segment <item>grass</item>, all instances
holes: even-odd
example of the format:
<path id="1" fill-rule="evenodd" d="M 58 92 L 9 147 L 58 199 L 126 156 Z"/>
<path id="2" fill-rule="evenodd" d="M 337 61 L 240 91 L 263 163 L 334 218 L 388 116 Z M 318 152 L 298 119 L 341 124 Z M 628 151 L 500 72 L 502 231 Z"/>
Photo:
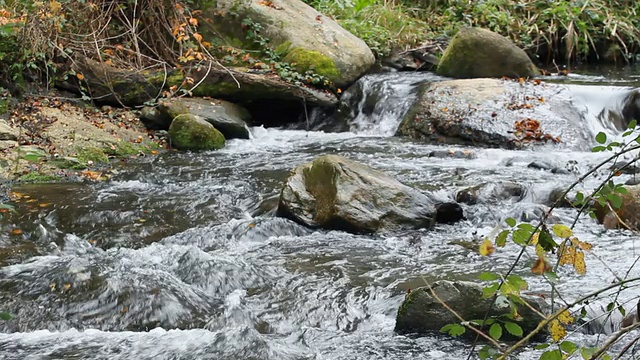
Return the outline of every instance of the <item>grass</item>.
<path id="1" fill-rule="evenodd" d="M 607 62 L 635 61 L 640 48 L 640 2 L 634 1 L 596 0 L 582 1 L 514 0 L 487 0 L 481 1 L 439 0 L 304 0 L 309 4 L 334 19 L 346 29 L 364 40 L 379 58 L 401 48 L 406 48 L 439 37 L 451 38 L 462 26 L 474 26 L 486 28 L 506 36 L 533 55 L 537 56 L 542 63 L 568 63 L 576 61 Z"/>
<path id="2" fill-rule="evenodd" d="M 443 0 L 431 1 L 421 0 L 420 14 L 423 18 L 430 19 L 430 25 L 441 33 L 450 36 L 463 26 L 474 26 L 486 28 L 508 37 L 531 54 L 537 55 L 542 63 L 550 63 L 555 60 L 568 63 L 574 61 L 610 62 L 635 61 L 635 56 L 640 50 L 640 2 L 632 1 L 599 0 L 581 1 L 515 0 L 486 0 L 482 2 L 451 0 Z"/>
<path id="3" fill-rule="evenodd" d="M 395 50 L 408 48 L 431 38 L 432 34 L 430 26 L 415 15 L 417 10 L 404 5 L 395 0 L 304 0 L 309 4 L 324 14 L 334 19 L 343 27 L 356 36 L 364 40 L 378 58 L 388 55 Z"/>

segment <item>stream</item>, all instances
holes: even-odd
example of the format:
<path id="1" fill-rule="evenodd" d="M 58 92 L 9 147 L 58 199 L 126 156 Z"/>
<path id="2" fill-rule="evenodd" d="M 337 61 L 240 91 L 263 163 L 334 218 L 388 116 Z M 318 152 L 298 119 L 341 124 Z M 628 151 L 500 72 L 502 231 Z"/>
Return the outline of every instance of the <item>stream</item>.
<path id="1" fill-rule="evenodd" d="M 375 102 L 349 102 L 348 131 L 334 132 L 300 129 L 253 128 L 251 140 L 231 140 L 222 151 L 196 153 L 172 152 L 120 166 L 119 173 L 108 182 L 91 184 L 24 185 L 13 188 L 10 196 L 18 211 L 0 221 L 0 311 L 9 312 L 14 318 L 0 322 L 0 359 L 466 359 L 471 344 L 441 335 L 418 337 L 394 334 L 395 315 L 408 289 L 424 285 L 423 279 L 475 280 L 484 271 L 505 272 L 514 260 L 519 248 L 510 245 L 487 257 L 479 256 L 476 243 L 506 217 L 526 218 L 534 215 L 554 189 L 567 187 L 609 154 L 543 146 L 519 151 L 424 144 L 392 136 L 420 81 L 439 81 L 430 74 L 391 73 L 366 76 L 358 82 L 359 91 L 377 96 Z M 291 169 L 322 154 L 340 154 L 389 173 L 410 186 L 454 200 L 457 190 L 487 182 L 498 189 L 508 184 L 519 184 L 524 190 L 516 196 L 499 196 L 475 205 L 463 205 L 467 220 L 451 225 L 440 224 L 430 231 L 415 230 L 383 235 L 357 235 L 336 231 L 314 231 L 273 215 L 279 193 Z M 594 250 L 586 255 L 587 275 L 579 276 L 571 269 L 561 267 L 559 289 L 570 301 L 623 277 L 640 276 L 640 266 L 633 263 L 640 254 L 640 242 L 628 231 L 605 229 L 586 216 L 575 225 L 576 236 L 594 245 Z M 640 77 L 625 73 L 623 78 L 590 74 L 546 79 L 570 84 L 586 110 L 584 127 L 594 134 L 604 130 L 612 137 L 619 135 L 595 115 L 631 86 L 640 86 Z M 524 267 L 516 272 L 529 281 L 530 291 L 548 291 L 548 285 Z M 568 339 L 586 345 L 602 344 L 607 337 L 574 332 Z M 428 155 L 440 151 L 469 150 L 473 158 L 433 157 Z M 570 223 L 577 211 L 557 208 L 553 213 L 559 222 Z M 580 185 L 579 189 L 594 189 L 607 174 L 604 170 Z M 517 359 L 537 359 L 541 352 L 530 345 L 516 355 Z M 567 170 L 555 172 L 528 167 L 532 161 Z M 640 296 L 638 286 L 631 286 L 621 295 L 624 300 Z M 316 114 L 311 128 L 318 129 L 328 120 Z M 627 181 L 632 175 L 621 175 L 618 181 Z M 529 256 L 523 261 L 530 266 L 534 259 Z"/>

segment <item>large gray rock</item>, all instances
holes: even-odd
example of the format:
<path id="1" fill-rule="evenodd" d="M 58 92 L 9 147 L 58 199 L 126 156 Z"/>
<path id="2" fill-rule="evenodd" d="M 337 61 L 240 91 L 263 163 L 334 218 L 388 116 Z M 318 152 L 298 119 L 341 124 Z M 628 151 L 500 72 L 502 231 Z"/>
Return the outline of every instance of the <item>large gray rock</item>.
<path id="1" fill-rule="evenodd" d="M 244 26 L 242 22 L 248 18 L 264 27 L 262 35 L 270 40 L 269 45 L 284 53 L 286 60 L 306 68 L 313 67 L 316 72 L 330 78 L 338 87 L 350 84 L 367 71 L 375 62 L 374 55 L 363 41 L 347 31 L 330 18 L 325 16 L 300 0 L 275 0 L 267 2 L 252 0 L 218 0 L 214 6 L 204 10 L 204 17 L 220 18 L 219 14 L 225 13 L 224 19 L 200 26 L 212 25 L 215 29 L 215 33 L 226 35 L 231 43 L 242 35 L 236 31 Z M 297 71 L 304 73 L 304 68 Z"/>
<path id="2" fill-rule="evenodd" d="M 429 287 L 420 287 L 411 291 L 406 297 L 399 309 L 397 315 L 395 331 L 399 333 L 416 333 L 420 334 L 439 331 L 443 326 L 460 322 L 458 318 L 443 306 L 431 293 Z M 496 301 L 492 307 L 491 298 L 483 298 L 482 286 L 474 282 L 441 280 L 431 284 L 434 291 L 441 300 L 466 320 L 483 319 L 488 310 L 490 316 L 497 316 L 510 313 L 509 305 L 505 302 Z M 525 334 L 534 329 L 542 319 L 526 306 L 519 306 L 518 313 L 523 319 L 517 323 L 523 330 Z M 528 297 L 526 300 L 539 311 L 545 308 L 544 301 L 537 297 Z"/>
<path id="3" fill-rule="evenodd" d="M 420 84 L 418 97 L 403 119 L 396 134 L 411 137 L 429 142 L 507 148 L 521 148 L 528 144 L 549 144 L 581 150 L 589 150 L 592 145 L 592 136 L 584 125 L 583 120 L 585 112 L 576 106 L 575 97 L 570 88 L 563 85 L 531 82 L 519 83 L 514 81 L 497 79 L 464 79 Z"/>
<path id="4" fill-rule="evenodd" d="M 438 65 L 437 74 L 445 76 L 460 78 L 507 77 L 515 78 L 524 77 L 533 77 L 541 74 L 524 51 L 516 46 L 508 39 L 487 29 L 466 27 L 459 30 L 453 38 L 444 53 Z"/>
<path id="5" fill-rule="evenodd" d="M 357 162 L 335 155 L 325 155 L 296 168 L 288 179 L 281 193 L 277 213 L 307 226 L 348 231 L 356 233 L 366 233 L 405 228 L 431 228 L 436 221 L 451 222 L 462 219 L 462 211 L 457 204 L 437 204 L 436 200 L 414 189 L 379 171 Z"/>
<path id="6" fill-rule="evenodd" d="M 192 114 L 200 117 L 211 124 L 224 135 L 225 139 L 231 139 L 235 138 L 246 139 L 250 139 L 250 132 L 246 122 L 251 122 L 251 115 L 245 108 L 230 102 L 218 99 L 204 98 L 181 98 L 177 99 L 168 99 L 159 101 L 157 108 L 145 107 L 141 113 L 141 118 L 148 127 L 156 129 L 168 129 L 171 123 L 176 116 L 184 114 Z"/>

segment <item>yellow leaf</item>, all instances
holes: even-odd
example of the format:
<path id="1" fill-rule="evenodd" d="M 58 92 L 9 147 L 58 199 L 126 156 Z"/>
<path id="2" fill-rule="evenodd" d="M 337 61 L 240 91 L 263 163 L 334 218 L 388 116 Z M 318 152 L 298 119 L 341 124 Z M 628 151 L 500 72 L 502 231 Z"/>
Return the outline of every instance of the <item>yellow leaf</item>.
<path id="1" fill-rule="evenodd" d="M 198 33 L 194 33 L 193 36 L 196 40 L 196 41 L 200 43 L 201 41 L 202 43 L 203 36 Z"/>
<path id="2" fill-rule="evenodd" d="M 193 26 L 198 26 L 198 21 L 197 19 L 192 17 L 192 18 L 189 19 L 189 23 Z"/>
<path id="3" fill-rule="evenodd" d="M 568 227 L 564 225 L 560 224 L 554 224 L 552 228 L 553 233 L 557 236 L 564 239 L 569 237 L 573 235 L 573 234 L 572 230 Z"/>
<path id="4" fill-rule="evenodd" d="M 576 253 L 576 249 L 572 246 L 568 246 L 564 244 L 560 247 L 560 251 L 561 257 L 560 255 L 559 265 L 573 265 L 575 260 Z"/>
<path id="5" fill-rule="evenodd" d="M 539 234 L 541 233 L 537 232 L 532 235 L 534 236 L 532 236 L 529 244 L 534 245 L 534 246 L 538 244 L 539 236 Z"/>
<path id="6" fill-rule="evenodd" d="M 584 258 L 584 254 L 582 251 L 578 251 L 576 254 L 574 263 L 573 264 L 574 268 L 578 274 L 583 275 L 586 273 L 586 264 Z"/>
<path id="7" fill-rule="evenodd" d="M 65 285 L 64 283 L 64 290 L 69 290 L 71 288 L 71 284 L 70 283 L 66 283 Z"/>
<path id="8" fill-rule="evenodd" d="M 77 73 L 76 76 L 78 79 L 78 80 L 82 80 L 84 79 L 84 75 L 81 73 Z"/>
<path id="9" fill-rule="evenodd" d="M 586 242 L 578 241 L 578 247 L 582 250 L 587 250 L 587 251 L 592 249 L 593 247 L 593 245 L 589 243 Z"/>
<path id="10" fill-rule="evenodd" d="M 50 2 L 50 8 L 52 13 L 57 13 L 61 10 L 62 6 L 62 5 L 60 2 L 53 0 L 51 1 Z"/>
<path id="11" fill-rule="evenodd" d="M 479 252 L 482 256 L 486 256 L 490 255 L 495 251 L 495 247 L 493 246 L 492 242 L 485 238 L 479 248 Z"/>
<path id="12" fill-rule="evenodd" d="M 566 325 L 571 324 L 574 322 L 574 318 L 570 315 L 569 311 L 565 310 L 558 315 L 557 320 L 561 323 Z"/>
<path id="13" fill-rule="evenodd" d="M 552 320 L 549 324 L 549 330 L 550 334 L 554 341 L 558 342 L 559 341 L 566 336 L 566 330 L 563 325 L 562 325 L 558 319 L 554 319 L 556 320 Z"/>

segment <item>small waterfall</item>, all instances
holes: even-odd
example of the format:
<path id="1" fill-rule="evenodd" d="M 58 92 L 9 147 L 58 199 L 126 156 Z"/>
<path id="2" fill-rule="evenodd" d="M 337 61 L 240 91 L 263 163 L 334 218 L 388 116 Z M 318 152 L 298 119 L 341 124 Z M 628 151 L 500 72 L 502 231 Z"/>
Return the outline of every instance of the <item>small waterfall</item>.
<path id="1" fill-rule="evenodd" d="M 639 94 L 638 90 L 627 87 L 597 86 L 589 85 L 568 85 L 569 90 L 575 99 L 574 104 L 578 109 L 584 109 L 584 122 L 586 127 L 593 136 L 602 131 L 606 134 L 608 139 L 620 141 L 622 132 L 626 129 L 628 123 L 632 120 L 640 115 L 638 105 L 640 105 L 637 98 Z"/>
<path id="2" fill-rule="evenodd" d="M 343 131 L 350 131 L 360 134 L 386 136 L 394 135 L 402 119 L 410 107 L 417 94 L 417 85 L 424 82 L 440 81 L 446 79 L 431 73 L 413 72 L 414 73 L 402 72 L 365 75 L 346 91 L 342 97 L 341 102 L 335 116 L 336 122 L 341 125 Z"/>

